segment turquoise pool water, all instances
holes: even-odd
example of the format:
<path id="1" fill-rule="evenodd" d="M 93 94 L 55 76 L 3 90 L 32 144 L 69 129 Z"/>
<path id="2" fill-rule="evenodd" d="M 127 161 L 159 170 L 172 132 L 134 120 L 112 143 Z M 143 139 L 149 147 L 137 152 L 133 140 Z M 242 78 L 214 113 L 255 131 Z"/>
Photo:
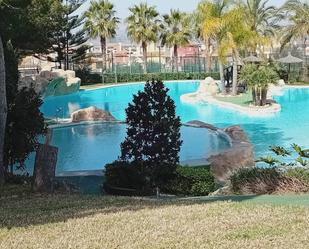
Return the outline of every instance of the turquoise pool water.
<path id="1" fill-rule="evenodd" d="M 176 111 L 183 123 L 192 120 L 198 120 L 213 124 L 219 127 L 224 127 L 237 124 L 241 125 L 247 133 L 250 140 L 254 145 L 256 157 L 267 154 L 270 145 L 288 146 L 294 142 L 309 148 L 309 138 L 308 134 L 309 128 L 309 88 L 289 88 L 284 91 L 282 96 L 274 97 L 282 106 L 282 112 L 266 117 L 254 117 L 244 114 L 205 103 L 197 104 L 181 103 L 180 95 L 198 90 L 199 82 L 189 82 L 167 83 L 166 86 L 170 89 L 169 93 L 176 103 Z M 125 126 L 95 125 L 55 129 L 53 143 L 60 148 L 60 153 L 57 172 L 64 171 L 94 169 L 102 169 L 105 163 L 115 160 L 119 154 L 119 145 L 125 135 Z M 100 108 L 110 111 L 117 119 L 125 120 L 125 109 L 135 93 L 143 88 L 143 84 L 133 84 L 88 91 L 82 91 L 76 94 L 58 97 L 46 97 L 42 110 L 46 117 L 68 117 L 72 111 L 94 105 Z M 181 132 L 184 143 L 181 153 L 181 161 L 203 158 L 228 146 L 225 140 L 203 129 L 183 128 Z"/>
<path id="2" fill-rule="evenodd" d="M 122 124 L 104 124 L 81 125 L 55 129 L 53 135 L 53 144 L 59 148 L 59 153 L 57 165 L 57 173 L 65 171 L 99 170 L 103 169 L 105 164 L 110 163 L 117 159 L 120 153 L 120 143 L 124 140 L 126 133 L 126 125 Z M 230 147 L 227 140 L 210 131 L 203 129 L 187 127 L 181 127 L 181 134 L 183 142 L 180 155 L 180 159 L 184 164 L 189 163 L 196 163 L 196 160 L 203 158 L 207 158 L 212 154 Z M 32 169 L 30 162 L 28 170 Z M 33 157 L 31 161 L 33 162 Z"/>

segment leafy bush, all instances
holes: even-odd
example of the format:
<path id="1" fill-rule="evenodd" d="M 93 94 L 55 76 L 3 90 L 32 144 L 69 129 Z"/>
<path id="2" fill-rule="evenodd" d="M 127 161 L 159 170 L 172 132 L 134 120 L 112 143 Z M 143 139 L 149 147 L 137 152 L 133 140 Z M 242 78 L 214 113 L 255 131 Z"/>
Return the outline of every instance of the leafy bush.
<path id="1" fill-rule="evenodd" d="M 146 180 L 141 171 L 141 165 L 128 163 L 129 162 L 118 161 L 106 165 L 105 170 L 105 179 L 104 188 L 105 192 L 110 194 L 127 195 L 143 195 L 152 194 L 152 189 L 147 188 Z"/>
<path id="2" fill-rule="evenodd" d="M 154 194 L 154 188 L 147 188 L 147 180 L 143 175 L 141 165 L 117 161 L 106 166 L 105 171 L 105 178 L 106 176 L 104 187 L 105 191 L 110 194 L 127 195 L 145 195 Z M 209 166 L 191 167 L 177 166 L 176 173 L 173 178 L 164 185 L 161 191 L 168 194 L 182 195 L 201 196 L 207 195 L 215 190 L 215 180 L 213 175 L 210 171 Z"/>
<path id="3" fill-rule="evenodd" d="M 231 181 L 231 188 L 234 193 L 241 194 L 263 194 L 282 193 L 286 193 L 290 192 L 299 193 L 308 192 L 309 190 L 308 172 L 306 172 L 299 168 L 292 168 L 287 171 L 283 171 L 277 168 L 244 168 L 246 169 L 241 169 L 232 175 L 230 179 Z"/>
<path id="4" fill-rule="evenodd" d="M 169 182 L 164 188 L 164 192 L 171 194 L 181 195 L 202 196 L 207 195 L 215 190 L 215 179 L 213 175 L 210 170 L 209 166 L 190 167 L 186 166 L 178 166 L 176 171 L 176 175 L 174 179 Z"/>
<path id="5" fill-rule="evenodd" d="M 309 170 L 308 168 L 304 168 L 296 167 L 297 168 L 293 168 L 287 169 L 287 170 L 283 172 L 284 176 L 291 178 L 294 178 L 299 180 L 305 182 L 309 183 Z"/>
<path id="6" fill-rule="evenodd" d="M 278 192 L 309 192 L 309 161 L 305 159 L 309 158 L 309 150 L 301 148 L 298 144 L 291 144 L 293 152 L 279 146 L 271 146 L 270 149 L 276 156 L 275 158 L 270 155 L 264 157 L 260 157 L 256 162 L 263 162 L 269 166 L 266 168 L 254 168 L 242 169 L 233 174 L 230 179 L 232 190 L 236 193 L 245 194 L 243 193 L 264 194 Z M 289 158 L 290 163 L 282 162 L 279 157 Z"/>
<path id="7" fill-rule="evenodd" d="M 252 94 L 252 100 L 255 106 L 262 106 L 266 105 L 267 96 L 267 92 L 269 84 L 276 83 L 276 82 L 279 78 L 277 73 L 273 68 L 272 66 L 268 65 L 261 65 L 247 64 L 242 68 L 241 72 L 240 79 L 244 82 L 251 88 Z"/>
<path id="8" fill-rule="evenodd" d="M 258 194 L 265 194 L 275 192 L 277 186 L 279 181 L 280 181 L 281 175 L 276 168 L 245 168 L 237 171 L 230 177 L 231 185 L 233 192 L 241 194 L 251 193 Z"/>
<path id="9" fill-rule="evenodd" d="M 19 168 L 23 169 L 25 160 L 27 159 L 30 153 L 35 151 L 39 143 L 39 136 L 46 134 L 46 128 L 43 115 L 40 110 L 43 101 L 39 95 L 35 91 L 32 87 L 26 88 L 18 89 L 18 81 L 19 77 L 18 68 L 18 62 L 16 53 L 11 45 L 9 45 L 5 48 L 6 62 L 6 68 L 7 102 L 8 108 L 5 139 L 4 152 L 4 162 L 6 172 L 9 166 L 17 165 Z"/>
<path id="10" fill-rule="evenodd" d="M 262 162 L 267 164 L 272 167 L 274 166 L 282 168 L 294 166 L 292 167 L 309 167 L 309 160 L 307 160 L 309 157 L 309 151 L 308 149 L 304 149 L 298 145 L 296 144 L 292 144 L 291 146 L 293 150 L 293 152 L 289 151 L 289 150 L 279 146 L 271 146 L 270 149 L 276 156 L 276 158 L 275 158 L 270 155 L 269 155 L 265 157 L 261 157 L 256 161 L 258 162 Z M 286 163 L 281 161 L 279 157 L 281 157 L 285 158 L 289 157 L 289 159 L 290 163 Z M 294 157 L 296 154 L 296 158 Z"/>
<path id="11" fill-rule="evenodd" d="M 220 77 L 218 72 L 210 73 L 190 73 L 180 72 L 178 73 L 157 73 L 139 74 L 121 73 L 117 74 L 117 83 L 130 82 L 144 82 L 148 80 L 152 80 L 154 78 L 162 80 L 185 80 L 204 79 L 207 77 L 211 77 L 219 81 Z M 102 76 L 97 73 L 92 73 L 86 69 L 76 71 L 77 77 L 81 78 L 82 85 L 87 85 L 101 83 L 102 81 Z M 116 75 L 113 73 L 105 74 L 105 83 L 116 83 Z"/>
<path id="12" fill-rule="evenodd" d="M 32 184 L 33 179 L 29 174 L 17 175 L 14 174 L 9 172 L 6 172 L 5 175 L 5 180 L 6 184 L 13 184 L 17 185 Z"/>

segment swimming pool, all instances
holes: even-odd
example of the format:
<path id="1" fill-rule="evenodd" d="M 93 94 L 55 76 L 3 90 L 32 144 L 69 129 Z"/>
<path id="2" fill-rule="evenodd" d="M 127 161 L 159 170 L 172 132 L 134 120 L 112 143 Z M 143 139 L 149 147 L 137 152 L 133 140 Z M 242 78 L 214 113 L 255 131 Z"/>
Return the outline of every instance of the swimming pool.
<path id="1" fill-rule="evenodd" d="M 200 120 L 221 127 L 225 127 L 237 124 L 241 125 L 249 136 L 250 141 L 254 144 L 255 156 L 258 157 L 267 153 L 270 145 L 288 146 L 294 142 L 309 148 L 309 138 L 308 134 L 309 128 L 309 88 L 286 88 L 281 96 L 274 97 L 282 106 L 281 112 L 268 117 L 254 117 L 231 110 L 205 103 L 194 104 L 182 103 L 180 99 L 181 95 L 197 91 L 199 84 L 198 80 L 185 82 L 165 83 L 170 90 L 169 93 L 176 103 L 176 111 L 183 123 L 192 120 Z M 125 125 L 112 126 L 103 124 L 54 129 L 53 144 L 60 148 L 60 152 L 57 171 L 64 171 L 94 169 L 102 169 L 105 163 L 115 160 L 119 154 L 119 145 L 125 135 Z M 87 91 L 81 91 L 76 94 L 46 98 L 42 107 L 42 111 L 46 117 L 69 117 L 72 111 L 94 105 L 110 112 L 119 120 L 125 120 L 125 109 L 135 93 L 143 89 L 143 84 L 130 84 Z M 184 143 L 180 157 L 182 161 L 193 160 L 205 157 L 228 146 L 225 140 L 203 129 L 182 128 L 182 136 Z"/>

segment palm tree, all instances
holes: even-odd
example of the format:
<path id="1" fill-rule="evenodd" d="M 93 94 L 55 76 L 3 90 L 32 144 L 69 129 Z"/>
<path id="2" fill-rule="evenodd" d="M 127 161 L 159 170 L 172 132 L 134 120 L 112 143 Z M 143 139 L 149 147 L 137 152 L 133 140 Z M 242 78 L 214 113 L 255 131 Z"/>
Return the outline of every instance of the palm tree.
<path id="1" fill-rule="evenodd" d="M 220 29 L 224 22 L 225 22 L 223 18 L 224 15 L 228 9 L 230 2 L 229 0 L 218 0 L 214 2 L 207 0 L 201 2 L 198 6 L 199 20 L 201 27 L 201 34 L 205 41 L 210 42 L 214 41 L 218 46 L 221 41 L 224 34 L 224 31 Z M 225 56 L 221 55 L 219 58 L 219 63 L 220 77 L 222 88 L 222 94 L 226 94 L 225 82 L 224 77 L 224 69 L 223 65 L 225 61 Z"/>
<path id="2" fill-rule="evenodd" d="M 173 66 L 178 72 L 178 47 L 187 45 L 190 41 L 191 36 L 190 31 L 190 19 L 189 15 L 178 10 L 171 10 L 169 16 L 168 14 L 163 16 L 163 23 L 162 28 L 163 32 L 161 36 L 162 42 L 163 45 L 167 45 L 169 47 L 173 47 L 173 62 L 174 60 Z"/>
<path id="3" fill-rule="evenodd" d="M 155 6 L 148 6 L 147 3 L 140 3 L 142 4 L 132 6 L 134 7 L 129 8 L 130 12 L 130 16 L 126 19 L 127 27 L 127 35 L 133 42 L 141 44 L 143 51 L 143 65 L 144 73 L 147 73 L 147 47 L 150 42 L 156 42 L 158 39 L 158 33 L 160 28 L 159 25 L 160 20 L 158 18 L 159 14 L 156 10 Z"/>
<path id="4" fill-rule="evenodd" d="M 213 39 L 216 43 L 219 57 L 219 65 L 222 88 L 222 93 L 226 94 L 223 66 L 226 60 L 227 53 L 232 53 L 233 63 L 233 81 L 232 94 L 237 95 L 237 67 L 239 59 L 239 49 L 246 47 L 253 34 L 243 20 L 245 19 L 243 7 L 240 7 L 229 9 L 230 0 L 218 0 L 213 3 L 206 1 L 199 6 L 204 13 L 202 34 L 205 40 Z"/>
<path id="5" fill-rule="evenodd" d="M 299 0 L 288 0 L 281 9 L 287 17 L 289 22 L 283 29 L 282 43 L 282 47 L 286 46 L 290 41 L 295 40 L 301 39 L 303 42 L 303 58 L 304 56 L 303 65 L 303 80 L 308 80 L 308 76 L 305 57 L 306 57 L 306 43 L 308 39 L 309 33 L 309 6 L 308 2 L 303 2 Z"/>
<path id="6" fill-rule="evenodd" d="M 246 17 L 248 18 L 244 19 L 248 22 L 251 30 L 256 32 L 261 35 L 267 35 L 265 36 L 272 35 L 273 37 L 275 29 L 279 27 L 277 23 L 279 20 L 278 11 L 276 7 L 271 5 L 267 6 L 269 0 L 246 0 L 245 7 Z"/>
<path id="7" fill-rule="evenodd" d="M 279 27 L 278 23 L 283 17 L 279 13 L 277 7 L 270 5 L 269 7 L 268 4 L 269 0 L 246 0 L 243 5 L 246 17 L 245 20 L 251 31 L 256 33 L 254 37 L 252 37 L 251 42 L 251 52 L 255 53 L 258 45 L 262 45 L 266 44 L 270 42 L 270 38 L 275 36 L 276 31 Z"/>
<path id="8" fill-rule="evenodd" d="M 85 16 L 86 20 L 84 26 L 88 33 L 91 38 L 95 38 L 99 37 L 100 39 L 102 54 L 102 81 L 104 84 L 104 74 L 106 70 L 106 45 L 107 39 L 115 36 L 119 21 L 119 18 L 115 16 L 116 12 L 112 3 L 107 0 L 101 0 L 97 1 L 91 1 L 89 9 L 85 12 Z"/>

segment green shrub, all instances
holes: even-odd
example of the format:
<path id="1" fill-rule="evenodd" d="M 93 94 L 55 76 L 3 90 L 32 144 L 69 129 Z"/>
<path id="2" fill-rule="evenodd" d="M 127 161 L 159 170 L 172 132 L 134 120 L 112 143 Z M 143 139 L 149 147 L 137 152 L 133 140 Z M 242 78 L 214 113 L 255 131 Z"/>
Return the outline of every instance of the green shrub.
<path id="1" fill-rule="evenodd" d="M 181 195 L 185 195 L 198 196 L 207 195 L 215 190 L 215 180 L 213 175 L 210 171 L 209 166 L 190 167 L 186 166 L 178 166 L 176 172 L 176 177 L 167 184 L 164 189 L 164 192 L 171 194 Z"/>
<path id="2" fill-rule="evenodd" d="M 106 165 L 105 170 L 105 179 L 104 188 L 105 192 L 110 194 L 127 195 L 143 195 L 152 194 L 152 190 L 146 187 L 148 186 L 146 180 L 141 173 L 141 169 L 140 165 L 136 164 L 131 164 L 127 162 L 117 161 Z"/>
<path id="3" fill-rule="evenodd" d="M 295 178 L 299 180 L 303 181 L 307 183 L 309 183 L 309 169 L 307 168 L 303 168 L 298 167 L 294 168 L 290 168 L 288 169 L 284 172 L 284 176 L 291 178 Z"/>
<path id="4" fill-rule="evenodd" d="M 230 179 L 231 181 L 231 188 L 234 193 L 239 194 L 261 194 L 284 193 L 303 193 L 309 191 L 309 173 L 307 169 L 299 168 L 291 168 L 286 170 L 282 169 L 274 168 L 244 168 L 246 169 L 241 169 L 232 175 Z"/>
<path id="5" fill-rule="evenodd" d="M 21 175 L 16 175 L 12 173 L 8 172 L 6 172 L 5 175 L 5 180 L 6 184 L 13 184 L 18 185 L 31 184 L 33 180 L 33 179 L 28 173 Z"/>
<path id="6" fill-rule="evenodd" d="M 105 178 L 104 191 L 110 194 L 123 195 L 150 195 L 155 194 L 154 188 L 148 187 L 147 180 L 141 172 L 142 168 L 140 165 L 117 161 L 113 163 L 106 165 L 105 172 Z M 215 180 L 213 175 L 210 171 L 209 166 L 191 167 L 178 166 L 174 178 L 167 182 L 165 186 L 162 187 L 162 192 L 169 194 L 181 195 L 202 196 L 207 195 L 215 190 Z"/>
<path id="7" fill-rule="evenodd" d="M 258 194 L 262 194 L 271 193 L 275 191 L 281 177 L 282 177 L 279 171 L 275 168 L 244 168 L 235 172 L 230 178 L 231 184 L 231 188 L 234 193 L 243 194 L 251 193 Z"/>

